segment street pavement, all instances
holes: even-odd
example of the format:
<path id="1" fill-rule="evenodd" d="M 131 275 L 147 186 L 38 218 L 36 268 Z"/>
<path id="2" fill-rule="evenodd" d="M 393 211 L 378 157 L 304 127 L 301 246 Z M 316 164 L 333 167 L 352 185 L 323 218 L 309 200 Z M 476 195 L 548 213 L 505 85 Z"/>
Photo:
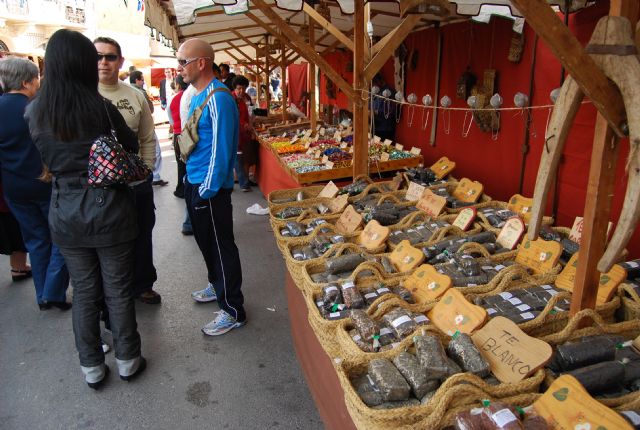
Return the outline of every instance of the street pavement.
<path id="1" fill-rule="evenodd" d="M 159 278 L 154 289 L 162 295 L 162 305 L 136 304 L 143 354 L 148 360 L 148 369 L 137 379 L 128 383 L 118 379 L 113 352 L 108 353 L 106 360 L 112 371 L 103 389 L 96 392 L 84 384 L 72 335 L 71 313 L 57 310 L 38 311 L 32 282 L 11 283 L 8 256 L 0 256 L 0 429 L 321 429 L 322 424 L 299 367 L 291 341 L 287 305 L 284 289 L 284 264 L 275 244 L 267 216 L 246 215 L 245 209 L 256 202 L 266 207 L 266 201 L 257 188 L 249 193 L 241 193 L 237 186 L 233 195 L 235 234 L 242 261 L 248 325 L 222 336 L 213 338 L 202 335 L 200 328 L 212 319 L 218 307 L 215 303 L 197 304 L 190 297 L 190 292 L 206 286 L 206 268 L 193 238 L 180 233 L 185 201 L 172 196 L 176 181 L 176 166 L 166 124 L 157 128 L 163 151 L 163 178 L 170 182 L 167 187 L 154 187 L 157 221 L 154 231 L 154 259 Z"/>

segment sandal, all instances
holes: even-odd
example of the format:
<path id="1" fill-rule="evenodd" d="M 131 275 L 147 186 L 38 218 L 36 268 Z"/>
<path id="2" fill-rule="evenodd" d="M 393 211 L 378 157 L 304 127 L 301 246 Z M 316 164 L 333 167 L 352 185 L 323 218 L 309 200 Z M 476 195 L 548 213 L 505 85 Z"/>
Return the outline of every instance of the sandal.
<path id="1" fill-rule="evenodd" d="M 23 281 L 32 277 L 32 270 L 28 269 L 27 270 L 23 270 L 11 269 L 12 281 L 15 282 Z"/>
<path id="2" fill-rule="evenodd" d="M 138 299 L 142 302 L 146 304 L 160 304 L 161 302 L 161 296 L 157 293 L 151 289 L 141 293 L 138 297 Z"/>

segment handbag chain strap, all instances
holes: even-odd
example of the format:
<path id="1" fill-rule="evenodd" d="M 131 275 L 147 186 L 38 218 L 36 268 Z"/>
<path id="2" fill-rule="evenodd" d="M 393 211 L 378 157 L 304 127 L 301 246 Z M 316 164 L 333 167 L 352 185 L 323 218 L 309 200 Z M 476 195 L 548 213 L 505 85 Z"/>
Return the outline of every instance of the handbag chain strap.
<path id="1" fill-rule="evenodd" d="M 106 99 L 104 99 L 104 104 L 105 110 L 107 114 L 108 120 L 110 125 L 110 129 L 112 137 L 117 141 L 117 137 L 114 125 L 111 118 L 108 107 L 107 108 L 107 103 L 111 103 Z"/>

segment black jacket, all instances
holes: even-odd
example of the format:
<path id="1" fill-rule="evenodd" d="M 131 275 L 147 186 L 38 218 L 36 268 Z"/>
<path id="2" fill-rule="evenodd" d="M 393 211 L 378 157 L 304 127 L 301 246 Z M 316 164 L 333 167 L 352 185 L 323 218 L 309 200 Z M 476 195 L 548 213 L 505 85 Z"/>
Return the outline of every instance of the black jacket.
<path id="1" fill-rule="evenodd" d="M 165 83 L 166 85 L 166 79 L 162 79 L 160 83 L 159 92 L 159 97 L 162 105 L 165 106 L 167 105 L 166 88 Z"/>
<path id="2" fill-rule="evenodd" d="M 42 157 L 43 162 L 53 174 L 51 203 L 49 214 L 49 223 L 53 241 L 59 247 L 87 247 L 91 248 L 109 246 L 135 239 L 138 233 L 133 192 L 126 186 L 117 186 L 102 188 L 95 188 L 87 185 L 87 173 L 89 152 L 93 142 L 98 136 L 109 133 L 110 129 L 107 108 L 115 129 L 118 140 L 127 151 L 138 152 L 138 140 L 133 131 L 128 128 L 120 113 L 111 103 L 105 102 L 105 110 L 102 118 L 88 118 L 78 125 L 79 136 L 76 140 L 68 142 L 61 141 L 54 136 L 48 124 L 38 124 L 33 114 L 33 109 L 39 101 L 37 97 L 28 108 L 25 117 L 29 123 L 31 136 Z"/>

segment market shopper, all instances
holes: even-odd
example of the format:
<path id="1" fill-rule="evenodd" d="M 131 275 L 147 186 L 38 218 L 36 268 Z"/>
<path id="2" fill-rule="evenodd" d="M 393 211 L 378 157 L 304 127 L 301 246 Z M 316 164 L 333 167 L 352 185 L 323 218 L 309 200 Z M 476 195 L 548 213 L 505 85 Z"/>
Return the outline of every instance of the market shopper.
<path id="1" fill-rule="evenodd" d="M 46 66 L 44 83 L 40 95 L 27 110 L 30 132 L 45 164 L 52 174 L 53 194 L 51 199 L 49 219 L 53 240 L 59 247 L 67 262 L 74 288 L 73 301 L 73 328 L 82 371 L 89 386 L 96 389 L 101 386 L 109 372 L 100 340 L 99 318 L 103 299 L 109 312 L 119 375 L 124 380 L 129 380 L 143 371 L 147 362 L 141 355 L 141 342 L 137 329 L 134 300 L 131 294 L 131 284 L 133 279 L 135 242 L 138 235 L 133 191 L 124 185 L 101 187 L 88 186 L 87 172 L 90 149 L 96 138 L 107 135 L 114 129 L 119 143 L 130 152 L 138 151 L 138 139 L 126 124 L 118 109 L 102 97 L 97 91 L 98 73 L 96 65 L 99 57 L 92 42 L 80 33 L 68 30 L 59 30 L 52 35 L 48 42 L 45 55 Z"/>
<path id="2" fill-rule="evenodd" d="M 254 133 L 250 118 L 245 91 L 249 84 L 248 79 L 243 76 L 236 76 L 233 81 L 233 94 L 235 98 L 239 113 L 239 139 L 235 166 L 235 170 L 239 186 L 243 192 L 248 192 L 252 190 L 249 183 L 247 167 L 243 153 L 249 146 L 251 141 L 254 137 Z"/>
<path id="3" fill-rule="evenodd" d="M 64 259 L 58 247 L 52 241 L 48 220 L 52 188 L 50 184 L 39 179 L 43 174 L 42 158 L 30 135 L 28 125 L 24 118 L 25 111 L 29 101 L 35 97 L 40 85 L 38 66 L 28 60 L 19 58 L 8 58 L 0 60 L 0 83 L 5 92 L 0 98 L 0 166 L 4 197 L 10 210 L 18 221 L 23 239 L 30 256 L 37 303 L 41 311 L 54 307 L 67 311 L 72 305 L 66 301 L 66 292 L 69 282 L 69 276 Z M 12 266 L 12 276 L 18 279 L 27 272 L 22 268 Z"/>
<path id="4" fill-rule="evenodd" d="M 140 155 L 147 166 L 153 170 L 156 160 L 156 140 L 153 119 L 144 95 L 136 89 L 119 81 L 118 72 L 124 61 L 120 45 L 113 39 L 105 37 L 100 37 L 94 40 L 94 45 L 98 52 L 98 70 L 99 82 L 98 89 L 100 94 L 116 106 L 128 125 L 137 134 Z M 145 304 L 160 304 L 161 296 L 153 290 L 153 285 L 157 278 L 157 273 L 153 263 L 153 252 L 152 233 L 155 223 L 155 209 L 151 176 L 142 183 L 132 186 L 135 196 L 137 220 L 139 231 L 139 235 L 135 243 L 133 295 Z"/>
<path id="5" fill-rule="evenodd" d="M 219 65 L 217 73 L 219 73 L 219 79 L 225 84 L 230 91 L 234 89 L 233 83 L 236 76 L 234 73 L 230 72 L 230 67 L 227 63 L 223 63 Z M 216 67 L 214 62 L 214 64 L 214 70 Z"/>
<path id="6" fill-rule="evenodd" d="M 186 82 L 191 84 L 197 90 L 190 104 L 189 116 L 193 115 L 195 109 L 204 104 L 198 124 L 199 140 L 186 162 L 187 174 L 185 184 L 185 197 L 196 240 L 205 260 L 208 272 L 208 286 L 202 290 L 192 293 L 193 299 L 199 302 L 217 301 L 221 309 L 214 320 L 201 328 L 205 334 L 214 336 L 223 334 L 246 323 L 246 317 L 243 305 L 244 299 L 241 289 L 242 273 L 238 249 L 234 240 L 231 195 L 234 183 L 233 173 L 238 142 L 239 118 L 236 102 L 224 84 L 214 77 L 212 66 L 214 59 L 214 52 L 210 44 L 200 39 L 190 39 L 181 45 L 176 55 L 179 63 L 178 71 Z"/>

